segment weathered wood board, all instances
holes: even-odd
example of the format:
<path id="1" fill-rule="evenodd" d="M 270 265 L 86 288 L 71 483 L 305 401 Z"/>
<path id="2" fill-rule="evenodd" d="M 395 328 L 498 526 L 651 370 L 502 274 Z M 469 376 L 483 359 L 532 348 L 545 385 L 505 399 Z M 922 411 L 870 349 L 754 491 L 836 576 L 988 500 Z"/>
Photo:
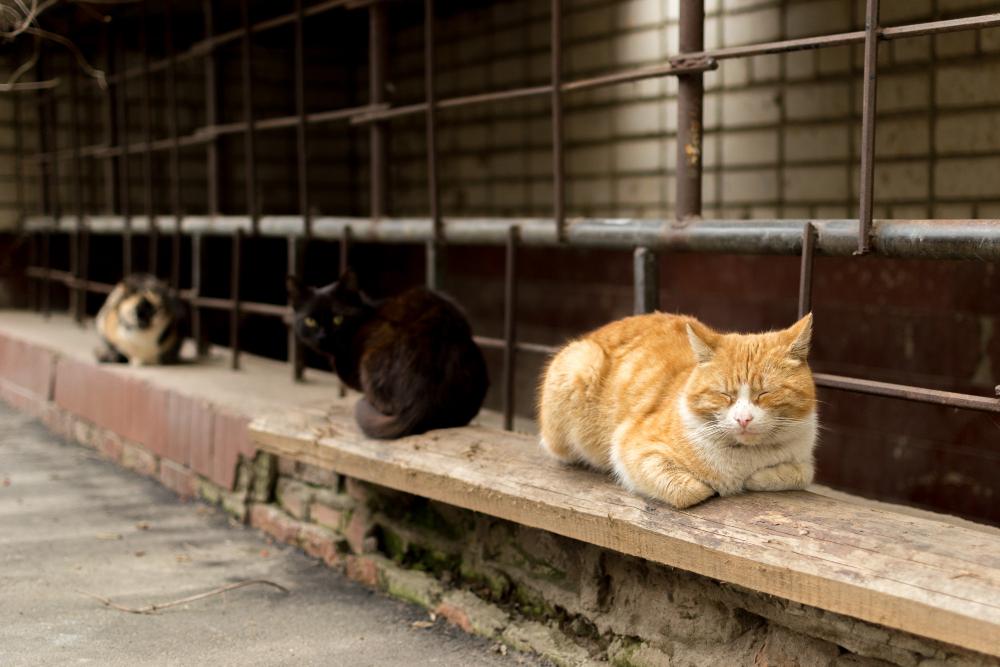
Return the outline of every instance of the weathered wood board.
<path id="1" fill-rule="evenodd" d="M 349 402 L 342 401 L 322 409 L 301 409 L 260 417 L 251 424 L 251 437 L 265 450 L 388 487 L 470 509 L 798 602 L 1000 657 L 1000 536 L 993 532 L 855 504 L 806 492 L 758 493 L 713 500 L 681 512 L 629 494 L 601 474 L 563 466 L 544 456 L 531 437 L 478 426 L 437 431 L 392 442 L 367 440 L 351 419 Z"/>

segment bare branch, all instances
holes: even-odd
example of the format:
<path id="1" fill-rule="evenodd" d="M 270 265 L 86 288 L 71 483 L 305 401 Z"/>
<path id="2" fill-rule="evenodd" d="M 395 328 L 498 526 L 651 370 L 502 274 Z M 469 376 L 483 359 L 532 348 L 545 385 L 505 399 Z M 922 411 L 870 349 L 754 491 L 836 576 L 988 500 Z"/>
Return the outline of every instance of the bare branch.
<path id="1" fill-rule="evenodd" d="M 283 586 L 267 580 L 248 580 L 220 587 L 207 592 L 163 603 L 153 604 L 139 608 L 132 608 L 119 605 L 107 598 L 83 591 L 77 591 L 81 594 L 96 599 L 105 605 L 120 611 L 136 614 L 151 614 L 159 610 L 195 601 L 220 594 L 250 585 L 264 585 L 272 587 L 286 594 L 290 591 Z"/>

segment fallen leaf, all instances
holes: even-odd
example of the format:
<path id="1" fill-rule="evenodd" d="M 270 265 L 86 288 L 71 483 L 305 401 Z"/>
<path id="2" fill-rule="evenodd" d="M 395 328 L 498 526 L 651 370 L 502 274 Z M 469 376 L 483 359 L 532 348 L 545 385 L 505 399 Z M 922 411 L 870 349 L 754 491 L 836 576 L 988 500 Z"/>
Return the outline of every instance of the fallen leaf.
<path id="1" fill-rule="evenodd" d="M 151 524 L 149 522 L 145 521 L 141 521 L 136 524 L 136 528 L 139 530 L 144 530 L 142 531 L 148 530 L 151 528 Z"/>
<path id="2" fill-rule="evenodd" d="M 415 628 L 423 629 L 433 627 L 434 623 L 430 621 L 415 621 L 410 625 Z"/>
<path id="3" fill-rule="evenodd" d="M 139 550 L 141 551 L 136 551 L 134 555 L 137 557 L 143 557 L 146 553 L 147 552 L 143 551 Z"/>
<path id="4" fill-rule="evenodd" d="M 191 560 L 190 556 L 186 554 L 177 554 L 176 557 L 176 561 L 180 563 L 185 562 L 190 562 Z"/>
<path id="5" fill-rule="evenodd" d="M 260 557 L 265 558 L 269 557 L 269 551 L 266 549 L 261 549 L 259 553 Z"/>
<path id="6" fill-rule="evenodd" d="M 97 539 L 104 540 L 120 540 L 124 537 L 118 533 L 106 532 L 104 533 L 98 533 L 96 536 Z"/>
<path id="7" fill-rule="evenodd" d="M 9 487 L 11 484 L 11 480 L 8 478 L 4 478 L 2 483 L 4 487 Z"/>

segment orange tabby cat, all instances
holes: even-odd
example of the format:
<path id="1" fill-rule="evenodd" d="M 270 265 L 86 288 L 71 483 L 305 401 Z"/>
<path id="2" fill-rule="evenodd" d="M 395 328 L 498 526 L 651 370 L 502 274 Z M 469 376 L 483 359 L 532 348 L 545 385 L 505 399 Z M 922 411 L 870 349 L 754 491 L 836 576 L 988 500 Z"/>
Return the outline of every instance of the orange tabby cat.
<path id="1" fill-rule="evenodd" d="M 582 462 L 613 473 L 626 488 L 683 509 L 717 494 L 728 495 L 747 490 L 801 489 L 813 481 L 813 453 L 817 432 L 815 389 L 807 358 L 811 334 L 811 314 L 783 331 L 747 335 L 718 333 L 691 317 L 655 313 L 620 319 L 568 344 L 551 360 L 541 384 L 539 414 L 542 446 L 559 460 Z"/>

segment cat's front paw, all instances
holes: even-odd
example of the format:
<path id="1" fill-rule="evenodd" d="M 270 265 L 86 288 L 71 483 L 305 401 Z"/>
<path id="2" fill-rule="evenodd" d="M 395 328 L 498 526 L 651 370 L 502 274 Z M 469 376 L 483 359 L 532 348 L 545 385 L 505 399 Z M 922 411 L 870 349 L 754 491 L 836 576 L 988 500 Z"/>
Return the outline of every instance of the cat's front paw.
<path id="1" fill-rule="evenodd" d="M 812 464 L 799 462 L 788 462 L 760 469 L 755 472 L 746 480 L 744 485 L 747 490 L 754 491 L 775 491 L 803 489 L 812 482 L 814 472 Z"/>

